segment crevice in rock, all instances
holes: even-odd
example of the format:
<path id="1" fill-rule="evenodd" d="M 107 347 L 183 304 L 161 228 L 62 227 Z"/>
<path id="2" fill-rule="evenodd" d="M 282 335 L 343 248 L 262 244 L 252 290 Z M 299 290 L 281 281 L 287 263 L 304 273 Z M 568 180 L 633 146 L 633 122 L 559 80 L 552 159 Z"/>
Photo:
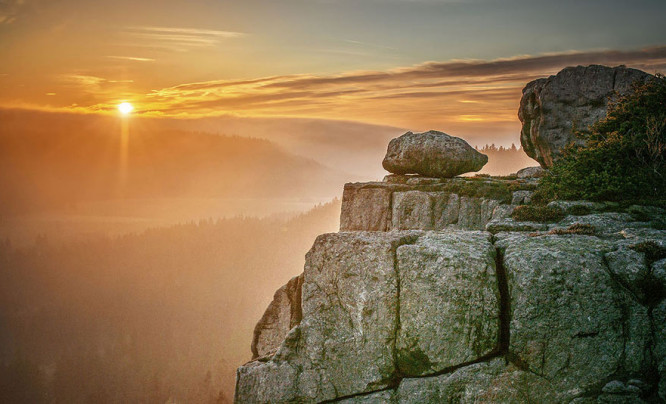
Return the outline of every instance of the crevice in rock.
<path id="1" fill-rule="evenodd" d="M 503 355 L 507 353 L 509 349 L 510 339 L 511 306 L 509 290 L 506 268 L 504 266 L 504 257 L 503 252 L 500 248 L 496 247 L 495 263 L 496 267 L 496 274 L 500 299 L 499 327 L 498 352 Z M 495 241 L 493 235 L 493 242 Z"/>
<path id="2" fill-rule="evenodd" d="M 408 376 L 402 374 L 397 366 L 397 349 L 395 345 L 401 328 L 400 315 L 400 295 L 401 291 L 400 272 L 397 254 L 397 250 L 400 246 L 414 244 L 420 236 L 416 236 L 398 244 L 393 251 L 394 267 L 396 275 L 396 287 L 397 295 L 396 316 L 393 353 L 396 366 L 396 373 L 387 386 L 379 389 L 338 397 L 320 403 L 332 403 L 352 398 L 366 396 L 396 389 L 404 379 L 420 379 L 440 376 L 452 373 L 459 369 L 472 365 L 489 361 L 495 358 L 504 357 L 507 363 L 511 363 L 519 368 L 533 373 L 520 357 L 513 355 L 509 352 L 511 311 L 509 289 L 506 269 L 504 265 L 504 255 L 502 250 L 496 246 L 495 266 L 499 297 L 499 322 L 498 341 L 496 347 L 490 352 L 473 360 L 465 362 L 434 372 L 422 375 Z M 494 236 L 490 241 L 494 244 L 496 240 Z"/>
<path id="3" fill-rule="evenodd" d="M 396 373 L 391 382 L 397 386 L 402 378 L 403 378 L 400 370 L 398 366 L 398 353 L 397 346 L 398 336 L 401 329 L 401 317 L 400 313 L 401 303 L 401 280 L 399 264 L 397 253 L 398 248 L 405 245 L 415 244 L 420 236 L 411 237 L 398 244 L 392 252 L 393 254 L 393 264 L 396 280 L 396 307 L 392 354 Z"/>
<path id="4" fill-rule="evenodd" d="M 593 331 L 587 332 L 581 331 L 574 335 L 572 338 L 583 338 L 594 337 L 598 335 L 599 333 L 599 331 Z"/>
<path id="5" fill-rule="evenodd" d="M 656 331 L 653 316 L 654 305 L 640 298 L 636 294 L 623 280 L 610 269 L 610 265 L 606 256 L 609 251 L 602 252 L 602 261 L 604 269 L 613 282 L 613 287 L 620 291 L 626 293 L 630 300 L 647 308 L 647 314 L 650 327 L 650 338 L 644 349 L 643 355 L 644 361 L 643 365 L 638 372 L 630 372 L 625 369 L 627 351 L 627 347 L 630 337 L 630 331 L 628 327 L 631 315 L 629 307 L 625 302 L 618 302 L 621 308 L 622 338 L 622 351 L 618 366 L 614 373 L 602 383 L 599 384 L 596 389 L 591 389 L 590 394 L 601 394 L 603 385 L 613 380 L 625 380 L 634 377 L 639 377 L 650 387 L 639 395 L 648 402 L 661 402 L 659 398 L 656 398 L 658 394 L 659 375 L 657 361 L 654 355 L 656 340 Z"/>
<path id="6" fill-rule="evenodd" d="M 650 328 L 650 345 L 647 347 L 650 361 L 648 366 L 644 373 L 645 381 L 651 388 L 644 396 L 650 400 L 649 402 L 659 402 L 658 393 L 658 388 L 660 376 L 658 361 L 655 353 L 657 349 L 657 331 L 653 314 L 654 307 L 650 307 L 647 311 Z"/>
<path id="7" fill-rule="evenodd" d="M 318 402 L 318 404 L 334 403 L 354 398 L 368 396 L 373 394 L 380 393 L 386 391 L 394 390 L 396 386 L 392 385 L 381 389 L 365 392 L 357 393 L 339 397 L 332 399 Z"/>
<path id="8" fill-rule="evenodd" d="M 300 324 L 302 320 L 302 287 L 304 279 L 304 275 L 302 272 L 296 279 L 294 287 L 294 291 L 293 295 L 290 295 L 290 311 L 290 329 Z"/>
<path id="9" fill-rule="evenodd" d="M 473 360 L 465 362 L 439 370 L 439 371 L 421 375 L 406 376 L 400 377 L 400 382 L 404 379 L 420 379 L 440 376 L 451 373 L 461 368 L 480 363 L 486 362 L 503 355 L 496 349 L 487 354 Z"/>

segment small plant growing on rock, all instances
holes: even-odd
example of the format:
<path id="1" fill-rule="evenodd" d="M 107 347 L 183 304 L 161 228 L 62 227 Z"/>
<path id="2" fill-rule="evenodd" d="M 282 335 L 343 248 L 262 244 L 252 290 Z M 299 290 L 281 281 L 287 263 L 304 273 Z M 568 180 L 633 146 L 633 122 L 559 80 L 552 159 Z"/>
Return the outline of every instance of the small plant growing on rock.
<path id="1" fill-rule="evenodd" d="M 511 216 L 514 220 L 519 221 L 548 222 L 556 222 L 562 220 L 565 216 L 563 211 L 556 207 L 526 205 L 516 206 Z"/>
<path id="2" fill-rule="evenodd" d="M 620 98 L 609 107 L 607 117 L 594 125 L 588 133 L 578 133 L 585 142 L 583 146 L 569 145 L 560 159 L 556 160 L 551 170 L 542 178 L 533 200 L 539 202 L 557 199 L 573 200 L 578 199 L 619 201 L 637 199 L 660 200 L 666 195 L 666 79 L 659 75 L 642 85 L 636 86 L 633 93 Z"/>

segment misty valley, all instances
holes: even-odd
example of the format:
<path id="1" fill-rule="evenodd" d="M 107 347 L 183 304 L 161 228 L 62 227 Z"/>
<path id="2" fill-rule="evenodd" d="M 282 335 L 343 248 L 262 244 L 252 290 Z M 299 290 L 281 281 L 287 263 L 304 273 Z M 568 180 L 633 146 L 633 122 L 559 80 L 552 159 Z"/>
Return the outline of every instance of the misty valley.
<path id="1" fill-rule="evenodd" d="M 214 403 L 232 401 L 236 368 L 250 358 L 249 342 L 253 327 L 277 287 L 302 271 L 305 254 L 318 234 L 337 231 L 340 212 L 339 194 L 345 180 L 378 178 L 377 171 L 368 171 L 366 161 L 384 152 L 382 145 L 359 146 L 356 131 L 338 131 L 338 141 L 325 140 L 339 129 L 337 122 L 329 130 L 291 127 L 291 140 L 282 143 L 256 138 L 164 129 L 149 121 L 133 123 L 128 152 L 128 173 L 123 184 L 118 170 L 120 146 L 118 121 L 107 118 L 84 119 L 75 115 L 38 113 L 49 122 L 48 130 L 28 119 L 25 112 L 4 111 L 0 136 L 0 213 L 0 284 L 2 300 L 0 306 L 0 395 L 12 402 L 175 402 Z M 508 174 L 532 162 L 520 149 L 490 146 L 480 149 L 491 157 L 483 172 Z M 321 137 L 319 159 L 328 162 L 345 161 L 347 173 L 290 152 L 306 148 L 292 139 L 299 131 Z"/>

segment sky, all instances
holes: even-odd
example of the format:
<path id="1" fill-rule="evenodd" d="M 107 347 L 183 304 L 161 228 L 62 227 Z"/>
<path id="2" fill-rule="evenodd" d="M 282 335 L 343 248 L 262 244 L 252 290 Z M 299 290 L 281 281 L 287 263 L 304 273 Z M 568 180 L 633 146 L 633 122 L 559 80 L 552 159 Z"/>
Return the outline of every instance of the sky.
<path id="1" fill-rule="evenodd" d="M 627 65 L 653 73 L 666 71 L 666 1 L 568 0 L 557 1 L 491 0 L 155 0 L 0 0 L 0 107 L 95 113 L 114 113 L 119 102 L 132 102 L 137 115 L 190 118 L 215 116 L 264 117 L 293 117 L 355 121 L 418 130 L 436 129 L 448 132 L 481 133 L 487 138 L 496 133 L 499 141 L 518 138 L 517 109 L 522 87 L 531 80 L 552 74 L 569 65 L 588 64 Z"/>

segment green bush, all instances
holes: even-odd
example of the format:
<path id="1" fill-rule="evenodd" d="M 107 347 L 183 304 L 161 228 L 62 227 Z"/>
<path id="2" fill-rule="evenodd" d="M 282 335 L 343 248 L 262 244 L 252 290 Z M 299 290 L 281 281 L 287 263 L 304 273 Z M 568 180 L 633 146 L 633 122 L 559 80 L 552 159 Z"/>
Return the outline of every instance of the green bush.
<path id="1" fill-rule="evenodd" d="M 568 214 L 580 216 L 587 215 L 591 213 L 592 213 L 592 209 L 588 206 L 582 205 L 575 205 L 568 208 L 567 212 Z"/>
<path id="2" fill-rule="evenodd" d="M 607 117 L 593 125 L 589 132 L 577 134 L 585 140 L 584 146 L 569 145 L 564 152 L 542 179 L 533 198 L 537 203 L 556 199 L 573 200 L 579 199 L 619 201 L 638 199 L 649 200 L 663 198 L 666 193 L 666 79 L 662 76 L 658 76 L 644 85 L 636 85 L 632 93 L 619 99 L 609 107 Z"/>

